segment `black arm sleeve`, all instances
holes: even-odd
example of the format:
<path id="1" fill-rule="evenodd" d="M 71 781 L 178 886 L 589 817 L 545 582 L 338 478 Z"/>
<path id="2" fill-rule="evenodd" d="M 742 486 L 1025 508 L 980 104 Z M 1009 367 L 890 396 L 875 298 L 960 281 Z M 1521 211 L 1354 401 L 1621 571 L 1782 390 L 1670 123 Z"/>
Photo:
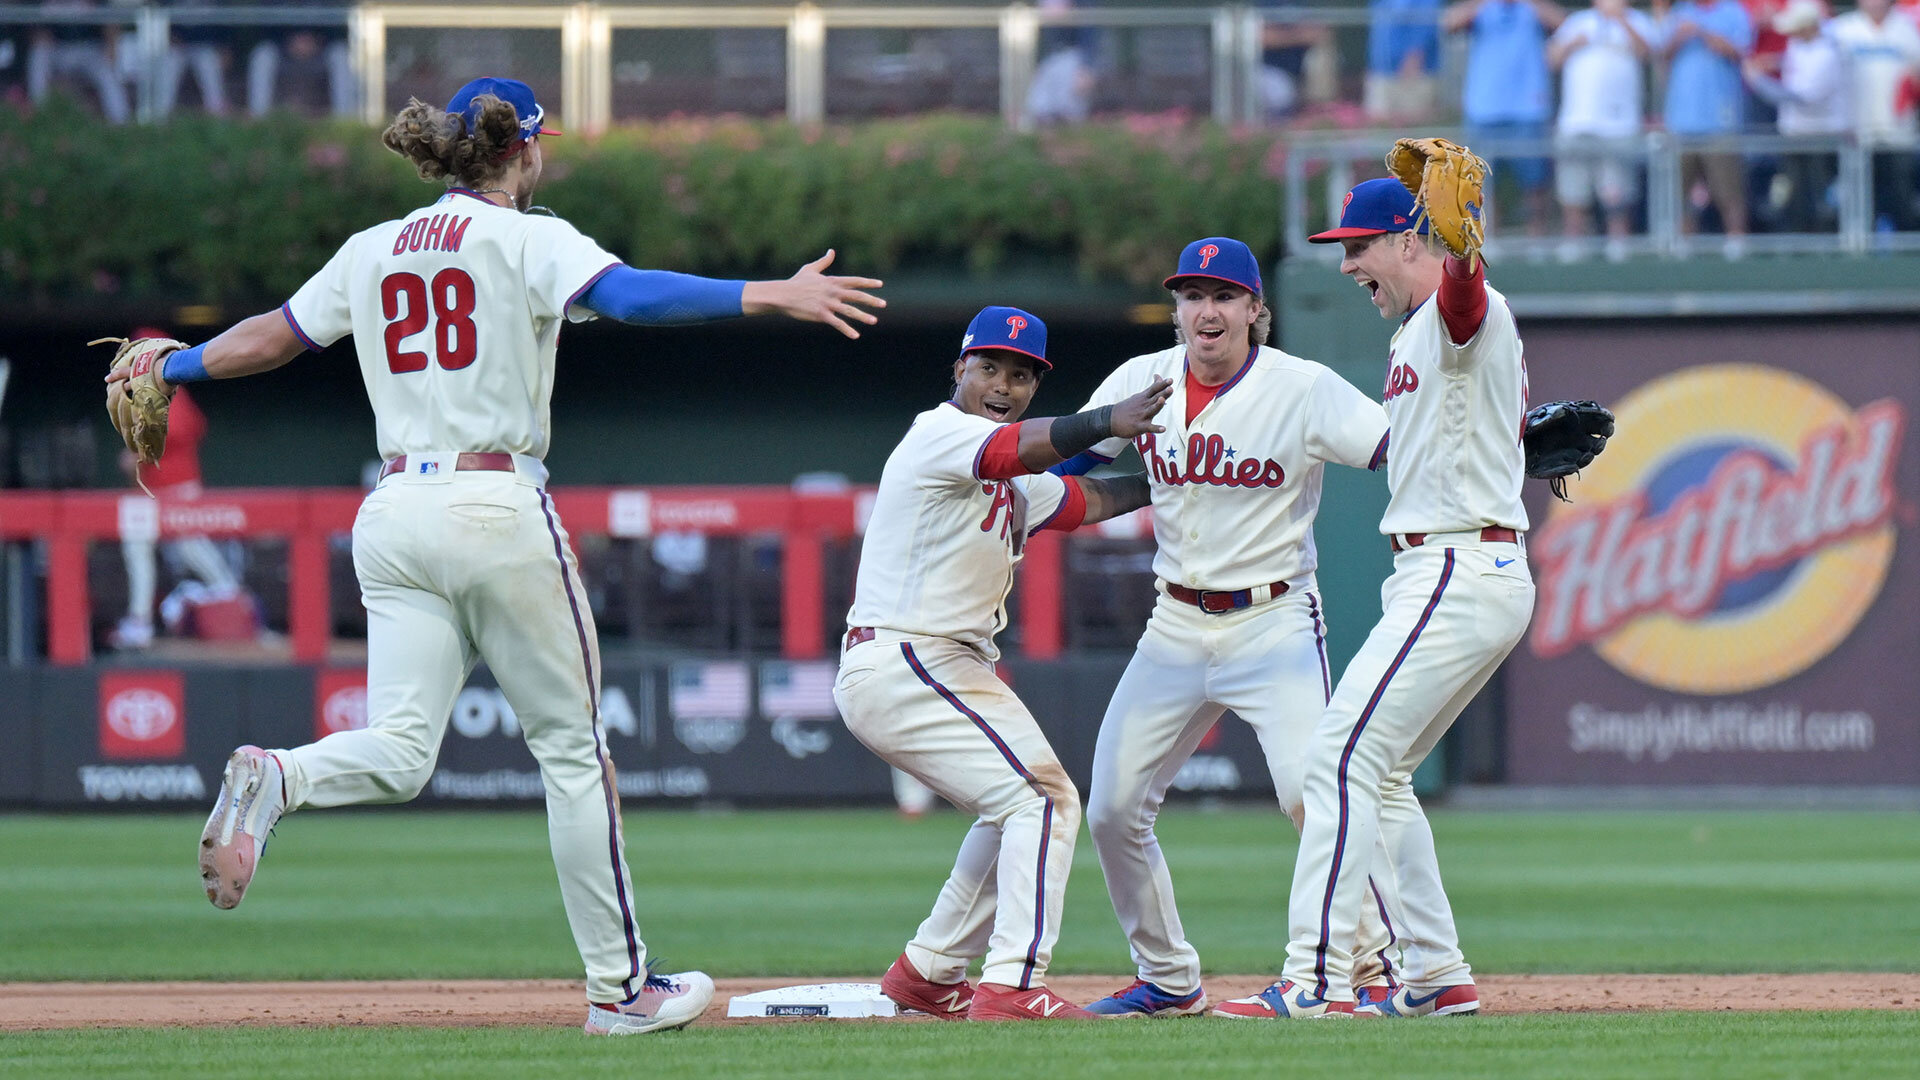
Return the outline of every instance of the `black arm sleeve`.
<path id="1" fill-rule="evenodd" d="M 1049 436 L 1052 447 L 1063 459 L 1070 459 L 1091 448 L 1098 443 L 1112 437 L 1111 424 L 1112 404 L 1068 416 L 1054 417 L 1049 430 Z"/>

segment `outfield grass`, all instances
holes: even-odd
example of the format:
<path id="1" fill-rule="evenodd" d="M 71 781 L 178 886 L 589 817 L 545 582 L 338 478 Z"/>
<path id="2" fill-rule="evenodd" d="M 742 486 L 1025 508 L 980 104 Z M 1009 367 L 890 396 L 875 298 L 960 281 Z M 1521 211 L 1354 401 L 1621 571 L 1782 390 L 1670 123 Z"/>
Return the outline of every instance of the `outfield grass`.
<path id="1" fill-rule="evenodd" d="M 386 812 L 298 814 L 284 821 L 246 903 L 236 912 L 215 912 L 200 893 L 194 857 L 200 817 L 0 815 L 0 979 L 579 977 L 539 814 Z M 1911 814 L 1827 813 L 1439 813 L 1433 822 L 1468 957 L 1484 972 L 1920 971 L 1920 820 Z M 627 833 L 642 929 L 657 956 L 719 975 L 845 974 L 882 971 L 929 907 L 967 823 L 952 813 L 908 823 L 887 812 L 628 812 Z M 1161 839 L 1177 880 L 1186 927 L 1211 971 L 1271 972 L 1284 954 L 1285 886 L 1293 867 L 1293 831 L 1275 811 L 1174 808 L 1162 820 Z M 1131 968 L 1090 846 L 1083 834 L 1055 969 L 1061 972 L 1122 972 Z M 1906 1020 L 1859 1020 L 1879 1031 L 1913 1031 Z M 344 1033 L 343 1042 L 414 1036 Z"/>
<path id="2" fill-rule="evenodd" d="M 638 1039 L 592 1040 L 571 1031 L 504 1029 L 361 1029 L 91 1030 L 0 1037 L 0 1075 L 63 1078 L 248 1076 L 290 1079 L 401 1075 L 410 1079 L 626 1075 L 795 1079 L 876 1076 L 895 1080 L 972 1075 L 998 1080 L 1085 1078 L 1400 1075 L 1505 1078 L 1641 1078 L 1661 1076 L 1742 1079 L 1906 1075 L 1920 1046 L 1920 1013 L 1800 1013 L 1543 1016 L 1412 1022 L 1252 1023 L 1210 1018 L 1147 1023 L 967 1025 L 956 1024 L 814 1023 L 766 1028 L 697 1028 Z"/>

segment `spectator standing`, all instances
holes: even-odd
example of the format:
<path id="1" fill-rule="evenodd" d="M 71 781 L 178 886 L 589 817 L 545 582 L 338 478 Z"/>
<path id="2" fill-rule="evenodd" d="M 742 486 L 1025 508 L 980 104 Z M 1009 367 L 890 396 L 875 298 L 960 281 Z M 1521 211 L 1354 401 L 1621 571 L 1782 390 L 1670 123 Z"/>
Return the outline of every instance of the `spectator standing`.
<path id="1" fill-rule="evenodd" d="M 1665 35 L 1664 52 L 1670 61 L 1665 108 L 1666 128 L 1682 138 L 1738 134 L 1743 124 L 1745 94 L 1740 64 L 1752 47 L 1754 32 L 1750 17 L 1735 0 L 1691 0 L 1674 8 Z M 1687 151 L 1680 154 L 1682 190 L 1691 208 L 1699 204 L 1692 194 L 1702 183 L 1720 216 L 1725 236 L 1723 252 L 1730 259 L 1742 257 L 1748 221 L 1742 161 L 1739 153 Z M 1685 212 L 1681 222 L 1683 233 L 1697 232 L 1698 224 L 1691 212 Z"/>
<path id="2" fill-rule="evenodd" d="M 1853 129 L 1861 142 L 1872 147 L 1876 226 L 1907 230 L 1915 228 L 1914 189 L 1915 109 L 1915 74 L 1920 71 L 1920 32 L 1909 18 L 1892 12 L 1892 0 L 1862 0 L 1857 10 L 1833 19 L 1830 30 L 1848 60 L 1852 76 Z"/>
<path id="3" fill-rule="evenodd" d="M 1850 130 L 1852 120 L 1847 63 L 1836 40 L 1825 31 L 1823 10 L 1819 0 L 1793 0 L 1772 19 L 1772 30 L 1786 42 L 1774 75 L 1766 58 L 1750 56 L 1742 68 L 1749 85 L 1758 95 L 1777 106 L 1777 127 L 1782 136 L 1836 136 Z M 1782 173 L 1789 187 L 1784 219 L 1787 230 L 1797 232 L 1832 231 L 1835 222 L 1827 211 L 1825 197 L 1836 175 L 1837 157 L 1831 151 L 1783 154 Z"/>
<path id="4" fill-rule="evenodd" d="M 1442 0 L 1370 0 L 1368 67 L 1363 94 L 1363 107 L 1370 122 L 1419 123 L 1431 118 L 1437 98 L 1436 76 L 1439 64 L 1439 22 Z"/>
<path id="5" fill-rule="evenodd" d="M 259 41 L 249 53 L 247 78 L 249 114 L 255 117 L 263 116 L 278 103 L 309 114 L 330 113 L 337 117 L 351 116 L 356 112 L 357 94 L 345 26 L 341 23 L 288 28 Z M 337 6 L 336 0 L 282 0 L 281 7 Z"/>
<path id="6" fill-rule="evenodd" d="M 162 458 L 141 477 L 155 497 L 165 502 L 196 499 L 203 493 L 198 449 L 208 430 L 205 416 L 183 389 L 175 391 L 169 411 L 168 437 Z M 109 644 L 119 651 L 149 648 L 154 638 L 154 612 L 157 577 L 157 543 L 153 538 L 122 538 L 122 551 L 129 583 L 128 611 L 109 637 Z M 209 599 L 226 599 L 238 595 L 240 582 L 232 567 L 211 538 L 190 535 L 167 543 L 168 556 L 205 585 Z M 135 336 L 167 336 L 159 330 L 140 330 Z M 138 468 L 127 453 L 122 458 L 130 472 Z"/>
<path id="7" fill-rule="evenodd" d="M 130 119 L 127 92 L 113 60 L 119 43 L 120 26 L 79 23 L 57 23 L 33 29 L 27 64 L 28 97 L 37 105 L 44 102 L 55 76 L 81 76 L 91 81 L 97 93 L 102 114 L 111 124 L 124 124 Z M 47 0 L 42 9 L 50 12 L 87 10 L 104 6 L 96 0 Z"/>
<path id="8" fill-rule="evenodd" d="M 1549 0 L 1463 0 L 1444 10 L 1441 23 L 1448 32 L 1468 32 L 1471 37 L 1463 97 L 1463 111 L 1468 143 L 1489 140 L 1546 140 L 1553 103 L 1545 46 L 1547 37 L 1566 19 L 1566 11 Z M 1529 234 L 1544 235 L 1547 222 L 1549 164 L 1545 157 L 1520 157 L 1493 161 L 1496 181 L 1503 172 L 1517 180 L 1523 199 L 1525 223 Z"/>
<path id="9" fill-rule="evenodd" d="M 1028 116 L 1037 124 L 1085 122 L 1089 118 L 1096 81 L 1094 58 L 1097 30 L 1091 27 L 1054 27 L 1042 30 L 1040 44 L 1041 57 L 1029 86 L 1026 108 Z M 1065 13 L 1075 6 L 1072 0 L 1040 0 L 1039 9 L 1043 15 Z"/>
<path id="10" fill-rule="evenodd" d="M 1291 19 L 1273 20 L 1262 20 L 1260 89 L 1263 112 L 1270 118 L 1283 116 L 1296 110 L 1313 96 L 1307 71 L 1311 51 L 1329 47 L 1332 42 L 1332 29 L 1324 24 Z M 1265 0 L 1260 6 L 1265 9 L 1290 9 L 1308 6 L 1312 0 Z"/>
<path id="11" fill-rule="evenodd" d="M 1605 213 L 1609 259 L 1624 258 L 1630 226 L 1628 207 L 1637 180 L 1633 166 L 1634 138 L 1642 132 L 1644 112 L 1642 93 L 1645 65 L 1659 41 L 1658 27 L 1649 16 L 1628 6 L 1627 0 L 1595 0 L 1592 7 L 1570 15 L 1552 37 L 1547 54 L 1548 64 L 1561 72 L 1561 101 L 1556 133 L 1560 144 L 1555 166 L 1556 190 L 1562 211 L 1563 232 L 1571 239 L 1590 235 L 1589 207 L 1597 200 Z"/>
<path id="12" fill-rule="evenodd" d="M 171 39 L 157 87 L 156 112 L 162 117 L 170 116 L 177 102 L 181 84 L 190 70 L 193 75 L 203 111 L 215 116 L 224 116 L 229 112 L 224 78 L 229 61 L 230 26 L 203 24 L 174 24 L 171 29 Z M 211 6 L 208 0 L 171 0 L 166 7 Z"/>

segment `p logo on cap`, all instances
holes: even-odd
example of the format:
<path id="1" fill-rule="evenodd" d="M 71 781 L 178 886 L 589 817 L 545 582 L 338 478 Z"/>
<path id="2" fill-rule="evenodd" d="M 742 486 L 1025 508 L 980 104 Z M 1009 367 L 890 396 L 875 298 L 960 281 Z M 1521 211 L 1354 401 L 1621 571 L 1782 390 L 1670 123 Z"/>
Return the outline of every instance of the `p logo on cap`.
<path id="1" fill-rule="evenodd" d="M 1164 280 L 1163 287 L 1172 288 L 1182 279 L 1198 277 L 1228 282 L 1258 294 L 1262 291 L 1258 262 L 1247 245 L 1237 240 L 1223 237 L 1211 237 L 1195 241 L 1186 246 L 1179 260 L 1176 272 Z"/>
<path id="2" fill-rule="evenodd" d="M 985 349 L 1003 349 L 1019 353 L 1033 359 L 1041 370 L 1051 370 L 1052 365 L 1046 358 L 1046 325 L 1040 318 L 1021 309 L 1003 306 L 990 306 L 981 310 L 972 320 L 962 343 L 962 355 Z"/>

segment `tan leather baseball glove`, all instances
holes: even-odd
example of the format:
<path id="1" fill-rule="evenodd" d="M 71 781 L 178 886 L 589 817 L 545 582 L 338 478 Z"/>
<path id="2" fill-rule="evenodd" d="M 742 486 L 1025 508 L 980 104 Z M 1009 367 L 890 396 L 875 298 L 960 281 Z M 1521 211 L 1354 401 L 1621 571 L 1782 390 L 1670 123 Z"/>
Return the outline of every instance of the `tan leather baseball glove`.
<path id="1" fill-rule="evenodd" d="M 142 464 L 157 464 L 164 450 L 168 425 L 171 391 L 160 379 L 160 368 L 167 354 L 186 347 L 181 341 L 162 338 L 104 338 L 91 341 L 89 345 L 117 342 L 119 347 L 110 366 L 110 372 L 128 369 L 127 379 L 107 383 L 107 408 L 111 420 L 126 446 Z"/>
<path id="2" fill-rule="evenodd" d="M 1455 257 L 1467 260 L 1470 267 L 1476 266 L 1485 237 L 1481 220 L 1482 191 L 1488 177 L 1488 164 L 1464 146 L 1439 138 L 1399 139 L 1386 157 L 1386 166 L 1414 196 L 1418 215 L 1423 213 L 1429 222 L 1429 235 Z"/>

